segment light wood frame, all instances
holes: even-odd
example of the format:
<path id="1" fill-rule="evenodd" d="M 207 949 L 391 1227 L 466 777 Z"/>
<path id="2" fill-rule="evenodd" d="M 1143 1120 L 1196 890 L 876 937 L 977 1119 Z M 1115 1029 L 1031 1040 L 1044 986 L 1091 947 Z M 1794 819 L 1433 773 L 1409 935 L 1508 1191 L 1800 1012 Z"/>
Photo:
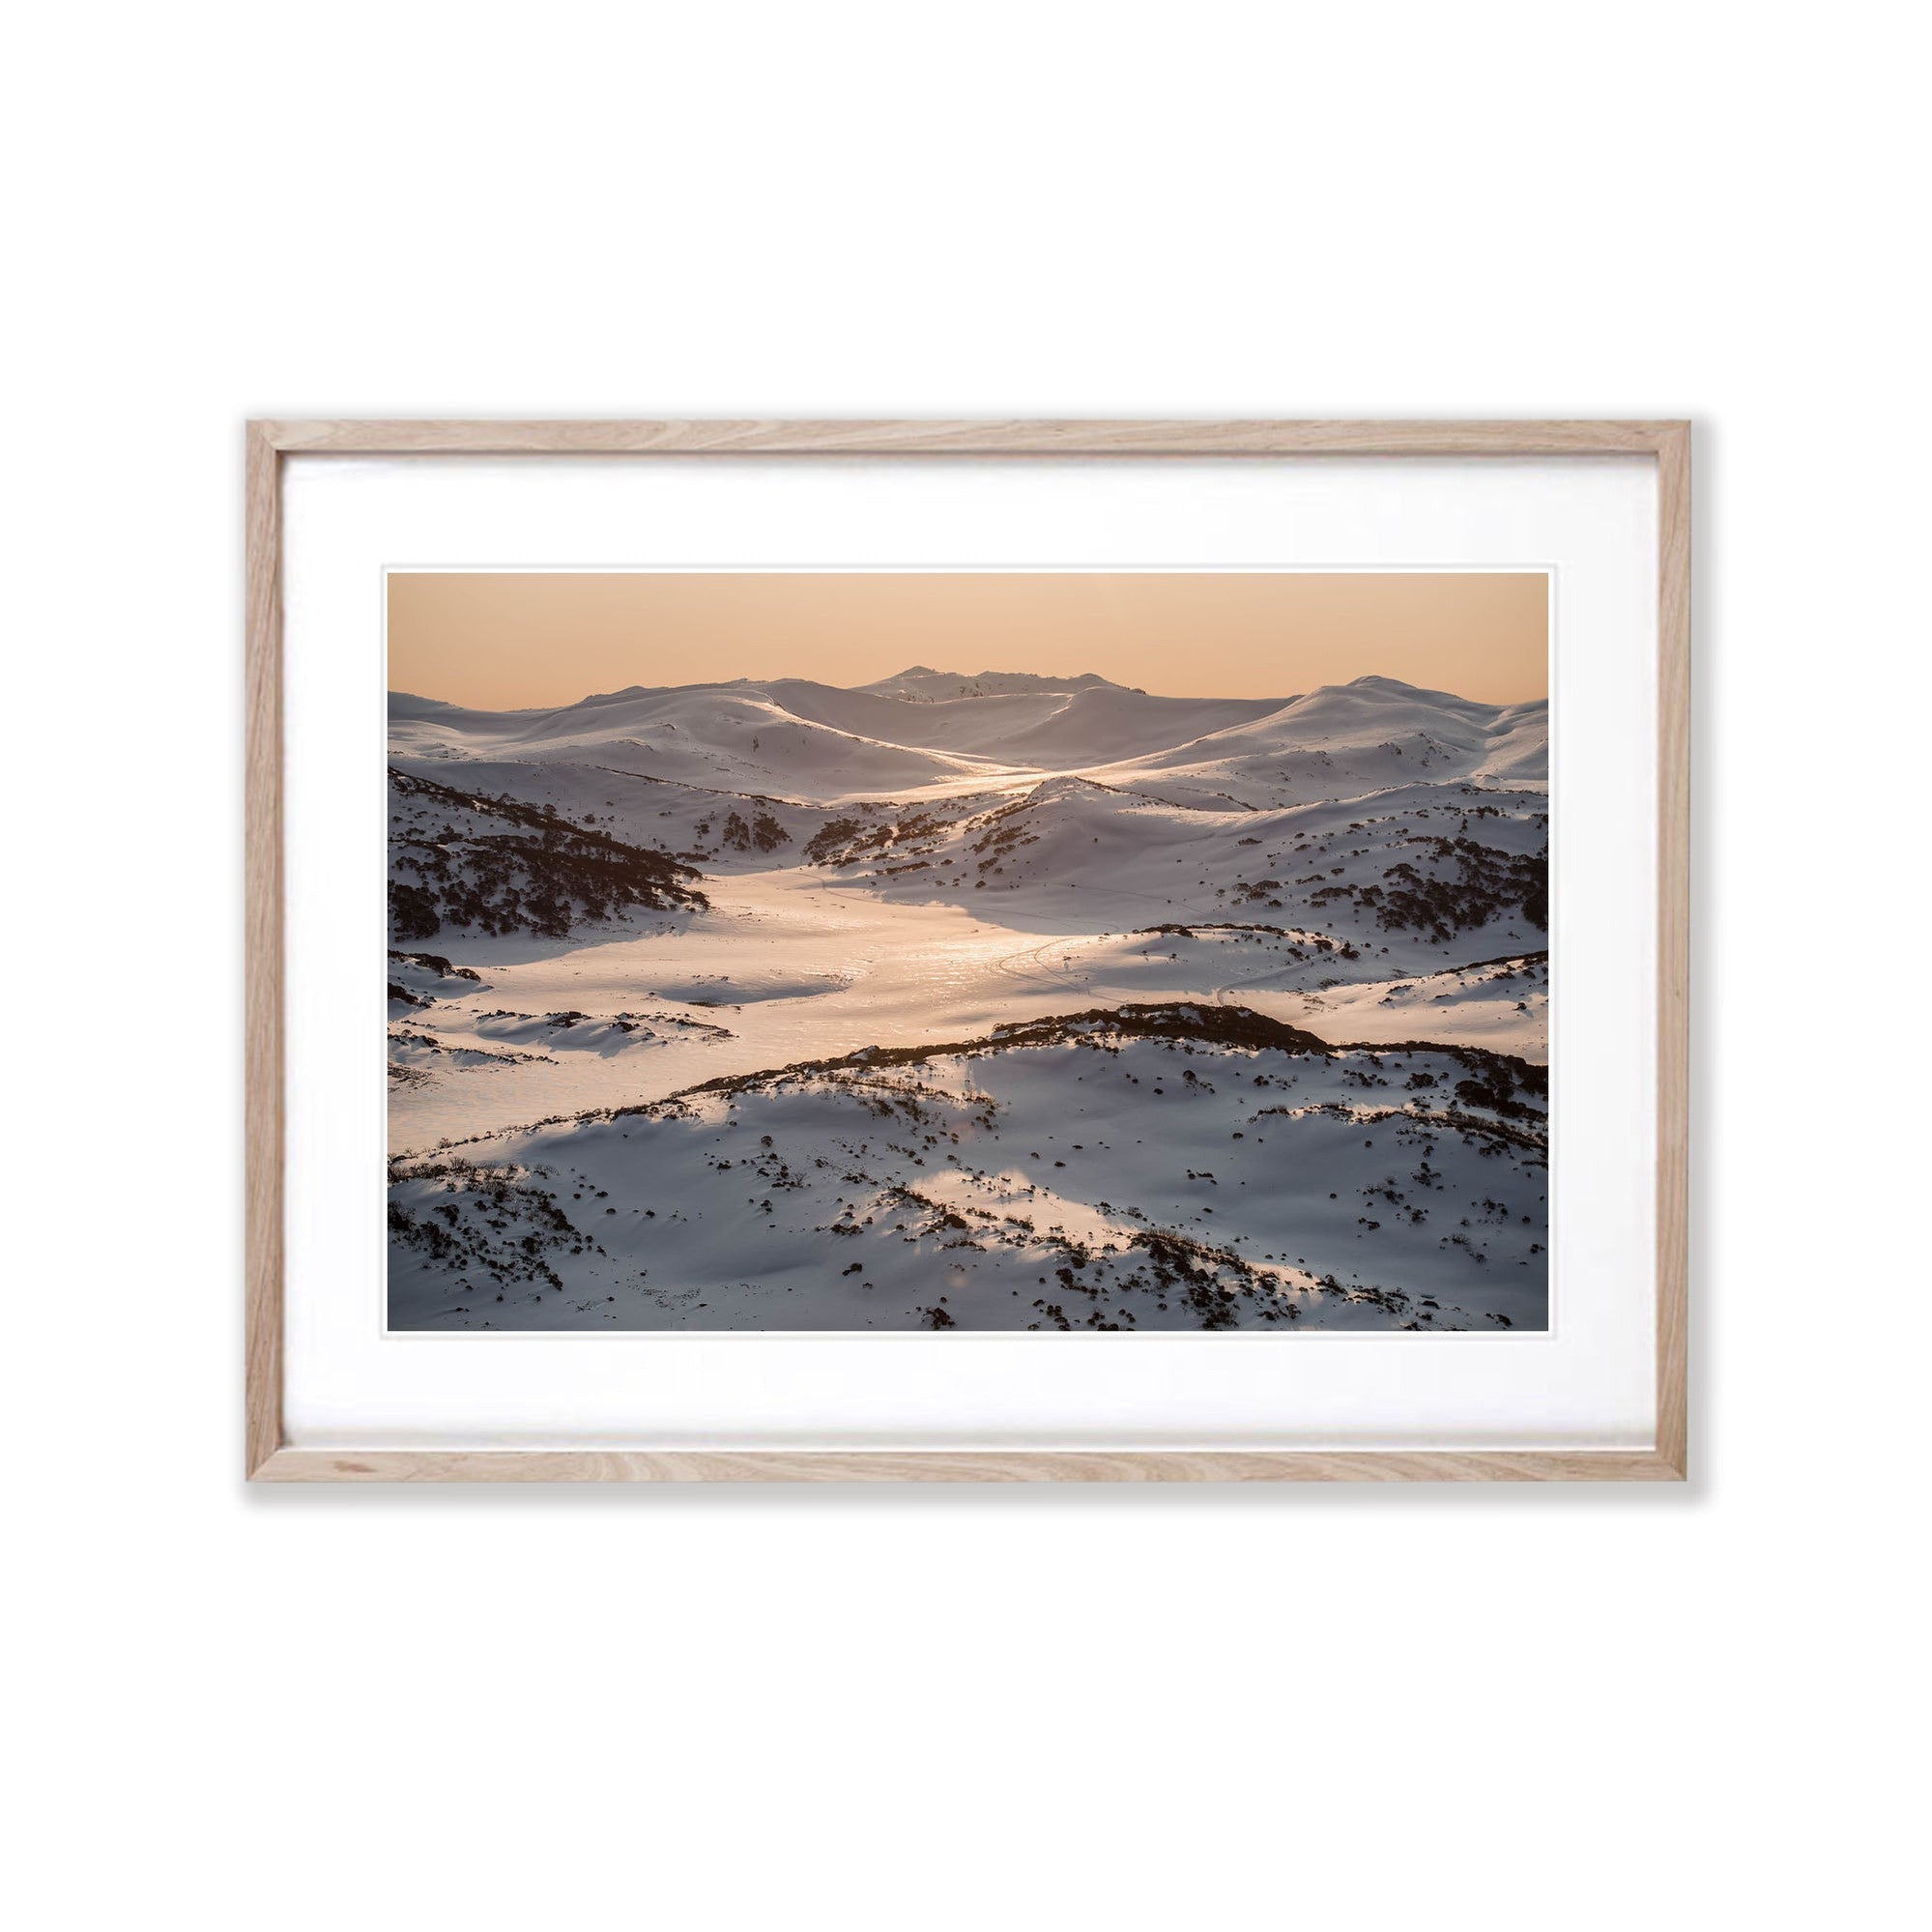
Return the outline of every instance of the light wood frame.
<path id="1" fill-rule="evenodd" d="M 246 831 L 246 1016 L 245 1475 L 263 1482 L 516 1482 L 681 1481 L 927 1482 L 1253 1481 L 1682 1481 L 1687 1473 L 1688 1009 L 1690 426 L 1683 420 L 1393 421 L 368 420 L 253 420 L 246 425 L 245 519 Z M 1658 729 L 1656 1443 L 1650 1450 L 1532 1452 L 1112 1451 L 765 1451 L 301 1450 L 283 1441 L 283 1119 L 281 457 L 295 454 L 716 454 L 1025 457 L 1529 456 L 1632 454 L 1656 459 L 1658 484 Z"/>

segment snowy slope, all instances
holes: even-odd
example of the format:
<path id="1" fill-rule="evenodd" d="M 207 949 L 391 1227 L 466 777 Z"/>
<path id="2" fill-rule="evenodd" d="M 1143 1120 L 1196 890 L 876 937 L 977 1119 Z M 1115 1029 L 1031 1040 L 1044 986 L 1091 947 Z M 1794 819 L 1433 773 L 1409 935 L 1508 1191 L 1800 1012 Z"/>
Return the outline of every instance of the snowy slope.
<path id="1" fill-rule="evenodd" d="M 823 799 L 969 776 L 984 763 L 1050 770 L 1161 751 L 1280 710 L 1275 700 L 1196 700 L 1156 697 L 1089 679 L 1064 689 L 1029 679 L 1028 688 L 982 695 L 910 698 L 873 689 L 849 690 L 798 679 L 665 688 L 631 687 L 552 710 L 487 714 L 396 694 L 391 699 L 391 752 L 399 757 L 591 761 L 659 778 Z"/>
<path id="2" fill-rule="evenodd" d="M 1216 1009 L 1158 1007 L 1061 1016 L 982 1040 L 726 1080 L 652 1105 L 470 1144 L 393 1167 L 393 1320 L 410 1327 L 1241 1328 L 1246 1327 L 1497 1328 L 1542 1324 L 1546 1163 L 1543 1083 L 1536 1071 L 1494 1055 L 1420 1047 L 1332 1053 L 1293 1030 Z"/>
<path id="3" fill-rule="evenodd" d="M 1547 1058 L 1547 715 L 1369 678 L 1284 702 L 1162 699 L 1097 679 L 914 671 L 857 691 L 794 679 L 624 690 L 556 709 L 487 715 L 403 695 L 392 699 L 390 1138 L 398 1167 L 393 1319 L 405 1326 L 1540 1326 L 1545 1318 L 1542 1128 L 1516 1109 Z M 1093 1053 L 1128 1066 L 1079 1158 L 1055 1146 Z M 1180 1011 L 1194 1016 L 1163 1041 L 1130 1019 L 1116 1036 L 1027 1033 L 1077 1015 Z M 1407 1173 L 1384 1172 L 1346 1129 L 1394 1117 Z M 1278 1080 L 1308 1098 L 1262 1123 L 1249 1098 Z M 924 1068 L 896 1098 L 879 1087 L 880 1053 Z M 925 1118 L 919 1136 L 879 1139 L 882 1110 Z M 990 1107 L 990 1162 L 957 1155 Z M 755 1197 L 728 1147 L 753 1127 Z M 1069 1244 L 1101 1259 L 1069 1300 Z M 1477 1234 L 1504 1199 L 1511 1231 Z"/>
<path id="4" fill-rule="evenodd" d="M 1155 786 L 1181 796 L 1202 787 L 1252 804 L 1283 804 L 1350 796 L 1407 784 L 1462 781 L 1525 788 L 1547 785 L 1546 703 L 1496 707 L 1368 676 L 1342 687 L 1322 687 L 1268 714 L 1153 755 L 1132 758 L 1100 774 L 1112 782 Z"/>

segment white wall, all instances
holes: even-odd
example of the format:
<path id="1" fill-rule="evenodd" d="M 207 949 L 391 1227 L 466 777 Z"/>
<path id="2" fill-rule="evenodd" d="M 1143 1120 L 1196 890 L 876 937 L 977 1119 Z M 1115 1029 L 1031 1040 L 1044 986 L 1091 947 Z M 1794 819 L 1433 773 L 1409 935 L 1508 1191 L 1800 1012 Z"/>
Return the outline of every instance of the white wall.
<path id="1" fill-rule="evenodd" d="M 1870 1926 L 1905 1917 L 1926 1651 L 1904 1572 L 1922 1541 L 1924 1006 L 1902 909 L 1925 885 L 1923 119 L 1900 8 L 1851 3 L 1801 17 L 1715 6 L 1072 7 L 975 6 L 39 8 L 12 29 L 7 482 L 10 903 L 30 959 L 11 1002 L 7 1336 L 16 1851 L 5 1877 L 35 1927 L 772 1925 Z M 1699 420 L 1697 1482 L 1682 1492 L 245 1494 L 239 1482 L 239 434 L 246 414 L 1691 414 Z"/>

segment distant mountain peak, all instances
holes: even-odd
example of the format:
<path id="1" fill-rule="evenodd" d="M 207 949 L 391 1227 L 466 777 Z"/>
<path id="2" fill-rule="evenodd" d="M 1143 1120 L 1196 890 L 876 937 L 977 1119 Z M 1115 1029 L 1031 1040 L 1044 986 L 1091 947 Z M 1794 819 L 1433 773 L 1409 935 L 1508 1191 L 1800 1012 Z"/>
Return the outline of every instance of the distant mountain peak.
<path id="1" fill-rule="evenodd" d="M 1093 672 L 1065 677 L 991 669 L 968 673 L 915 664 L 896 674 L 853 688 L 877 695 L 932 701 L 1041 693 L 1073 693 L 1086 690 L 1120 688 Z"/>
<path id="2" fill-rule="evenodd" d="M 1347 685 L 1321 687 L 1328 690 L 1348 691 L 1464 713 L 1499 710 L 1501 706 L 1446 690 L 1417 685 L 1406 680 L 1378 674 L 1367 674 L 1350 680 Z"/>

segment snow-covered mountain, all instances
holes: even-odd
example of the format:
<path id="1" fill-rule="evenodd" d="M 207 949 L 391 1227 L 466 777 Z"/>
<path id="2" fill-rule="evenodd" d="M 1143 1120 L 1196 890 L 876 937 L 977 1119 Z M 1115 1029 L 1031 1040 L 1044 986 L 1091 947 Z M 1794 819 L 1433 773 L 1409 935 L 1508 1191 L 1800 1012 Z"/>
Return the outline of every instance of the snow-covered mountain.
<path id="1" fill-rule="evenodd" d="M 1377 677 L 1364 677 L 1344 686 L 1323 686 L 1261 716 L 1131 761 L 1132 776 L 1175 785 L 1219 787 L 1254 802 L 1289 802 L 1351 795 L 1424 780 L 1437 785 L 1451 779 L 1531 787 L 1547 784 L 1547 701 L 1506 706 L 1484 705 Z"/>
<path id="2" fill-rule="evenodd" d="M 917 663 L 897 674 L 857 688 L 873 693 L 921 702 L 933 702 L 1013 694 L 1066 693 L 1092 688 L 1123 689 L 1091 672 L 1069 678 L 1055 678 L 1033 674 L 989 671 L 971 674 L 937 670 Z"/>
<path id="3" fill-rule="evenodd" d="M 1290 699 L 1183 699 L 1153 696 L 1087 676 L 1062 682 L 1018 674 L 983 674 L 971 680 L 915 669 L 873 686 L 851 690 L 796 678 L 623 689 L 555 709 L 483 713 L 400 693 L 390 697 L 391 752 L 400 757 L 595 764 L 639 774 L 820 801 L 966 787 L 995 771 L 1117 771 L 1118 779 L 1166 777 L 1177 796 L 1219 787 L 1250 803 L 1286 803 L 1407 782 L 1461 778 L 1527 785 L 1546 783 L 1546 706 L 1493 706 L 1372 677 Z"/>
<path id="4" fill-rule="evenodd" d="M 405 1326 L 1543 1326 L 1548 718 L 1543 703 L 1499 707 L 1374 677 L 1284 699 L 1169 699 L 1105 680 L 912 669 L 859 690 L 791 678 L 621 689 L 560 708 L 486 713 L 399 693 L 391 697 L 390 1121 L 396 1167 L 391 1318 Z"/>

